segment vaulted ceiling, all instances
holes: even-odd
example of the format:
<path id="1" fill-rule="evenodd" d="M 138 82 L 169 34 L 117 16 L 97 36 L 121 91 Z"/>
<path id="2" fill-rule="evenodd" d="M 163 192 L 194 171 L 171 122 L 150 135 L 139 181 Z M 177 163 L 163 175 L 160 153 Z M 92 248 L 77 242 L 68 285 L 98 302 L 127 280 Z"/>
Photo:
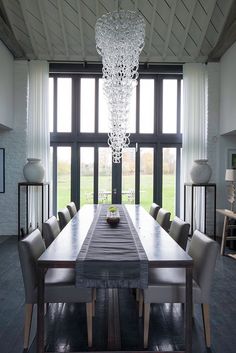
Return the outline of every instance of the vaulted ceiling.
<path id="1" fill-rule="evenodd" d="M 102 14 L 118 9 L 118 0 L 0 0 L 0 38 L 12 52 L 16 58 L 35 59 L 43 59 L 51 61 L 95 62 L 102 61 L 96 50 L 94 29 L 96 21 Z M 209 60 L 217 60 L 232 42 L 236 39 L 235 0 L 119 0 L 120 9 L 137 11 L 142 15 L 146 23 L 145 45 L 139 61 L 145 63 L 204 62 Z"/>

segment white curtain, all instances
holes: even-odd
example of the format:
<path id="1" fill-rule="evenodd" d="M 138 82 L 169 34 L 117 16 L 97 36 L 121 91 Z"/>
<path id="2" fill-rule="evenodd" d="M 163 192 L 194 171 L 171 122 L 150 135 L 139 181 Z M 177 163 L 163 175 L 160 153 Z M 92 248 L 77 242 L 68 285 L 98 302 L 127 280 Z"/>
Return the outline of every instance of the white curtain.
<path id="1" fill-rule="evenodd" d="M 44 181 L 50 181 L 49 169 L 50 145 L 49 133 L 48 110 L 48 98 L 49 76 L 49 66 L 47 61 L 29 61 L 28 102 L 28 113 L 27 136 L 27 158 L 40 158 L 45 171 Z M 32 228 L 38 227 L 41 228 L 41 209 L 41 197 L 39 192 L 35 187 L 29 196 L 29 218 Z M 46 193 L 45 195 L 45 201 L 44 210 L 47 210 L 47 204 Z"/>
<path id="2" fill-rule="evenodd" d="M 186 182 L 191 182 L 190 174 L 190 170 L 195 159 L 207 159 L 207 94 L 207 80 L 206 65 L 204 64 L 192 63 L 183 65 L 183 137 L 182 160 L 182 181 L 182 185 Z M 194 213 L 193 229 L 198 229 L 203 231 L 204 211 L 203 205 L 204 199 L 203 191 L 198 190 L 194 199 Z M 188 200 L 186 213 L 188 221 L 190 218 L 190 195 L 187 193 L 187 200 Z M 181 203 L 183 206 L 183 198 Z"/>

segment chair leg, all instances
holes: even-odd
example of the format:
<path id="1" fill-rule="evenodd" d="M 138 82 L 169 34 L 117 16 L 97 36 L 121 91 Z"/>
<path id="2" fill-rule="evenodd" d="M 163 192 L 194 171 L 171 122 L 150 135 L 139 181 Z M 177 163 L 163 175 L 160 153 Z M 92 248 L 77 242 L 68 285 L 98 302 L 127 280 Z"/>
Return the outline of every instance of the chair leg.
<path id="1" fill-rule="evenodd" d="M 24 332 L 24 349 L 27 349 L 29 345 L 30 332 L 31 328 L 32 317 L 33 309 L 33 304 L 25 304 L 25 315 Z"/>
<path id="2" fill-rule="evenodd" d="M 138 303 L 140 294 L 140 289 L 138 288 L 136 288 L 136 300 Z"/>
<path id="3" fill-rule="evenodd" d="M 150 311 L 150 303 L 145 303 L 144 306 L 144 348 L 147 348 L 148 344 L 149 327 Z"/>
<path id="4" fill-rule="evenodd" d="M 89 302 L 91 303 L 86 303 L 86 307 L 87 321 L 87 327 L 88 343 L 88 347 L 92 347 L 92 324 L 93 308 L 93 302 Z"/>
<path id="5" fill-rule="evenodd" d="M 202 310 L 203 321 L 204 329 L 205 338 L 206 346 L 209 347 L 210 347 L 211 343 L 210 328 L 210 311 L 209 304 L 201 304 Z"/>
<path id="6" fill-rule="evenodd" d="M 97 293 L 96 288 L 93 288 L 93 300 L 96 301 L 97 297 Z"/>
<path id="7" fill-rule="evenodd" d="M 139 296 L 139 317 L 142 317 L 143 315 L 143 292 L 140 288 L 139 293 L 140 291 Z"/>
<path id="8" fill-rule="evenodd" d="M 92 296 L 94 297 L 92 299 L 93 311 L 92 315 L 94 318 L 95 314 L 95 307 L 96 303 L 95 305 L 96 297 L 96 288 L 93 288 L 92 294 L 93 292 Z"/>

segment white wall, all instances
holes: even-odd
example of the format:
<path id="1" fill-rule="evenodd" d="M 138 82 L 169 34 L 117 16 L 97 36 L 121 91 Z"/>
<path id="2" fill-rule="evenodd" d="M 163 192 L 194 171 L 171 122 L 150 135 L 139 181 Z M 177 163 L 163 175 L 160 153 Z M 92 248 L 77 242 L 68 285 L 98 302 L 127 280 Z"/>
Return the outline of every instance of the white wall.
<path id="1" fill-rule="evenodd" d="M 11 104 L 13 108 L 14 116 L 14 123 L 13 130 L 6 130 L 4 131 L 0 130 L 0 147 L 5 148 L 5 156 L 6 160 L 5 171 L 5 193 L 0 193 L 0 235 L 17 235 L 17 213 L 18 209 L 17 204 L 17 191 L 18 183 L 24 180 L 22 171 L 23 167 L 26 162 L 26 140 L 27 112 L 27 91 L 28 63 L 25 61 L 15 61 L 13 65 L 12 75 L 14 78 L 14 100 L 12 100 Z M 1 59 L 1 53 L 0 55 L 0 61 Z"/>
<path id="2" fill-rule="evenodd" d="M 236 43 L 234 43 L 222 57 L 220 63 L 220 124 L 219 149 L 219 175 L 218 173 L 219 180 L 218 180 L 220 187 L 219 203 L 219 207 L 224 208 L 229 208 L 229 204 L 227 200 L 227 193 L 225 180 L 225 170 L 229 167 L 228 162 L 228 155 L 230 149 L 236 149 Z"/>
<path id="3" fill-rule="evenodd" d="M 0 130 L 3 128 L 13 128 L 13 103 L 12 105 L 13 99 L 13 82 L 14 60 L 12 55 L 0 40 Z"/>
<path id="4" fill-rule="evenodd" d="M 228 167 L 228 155 L 230 149 L 236 149 L 236 44 L 234 44 L 225 54 L 221 59 L 220 63 L 209 63 L 208 66 L 208 157 L 209 163 L 213 169 L 212 182 L 216 182 L 217 188 L 217 208 L 229 208 L 229 204 L 227 200 L 227 192 L 225 178 L 225 171 Z M 221 237 L 223 224 L 223 217 L 217 214 L 217 235 Z M 209 222 L 211 222 L 209 212 Z"/>
<path id="5" fill-rule="evenodd" d="M 220 92 L 220 63 L 208 63 L 207 67 L 208 79 L 208 90 L 207 94 L 208 98 L 208 108 L 207 112 L 208 116 L 208 134 L 207 141 L 208 145 L 207 154 L 208 162 L 212 169 L 212 174 L 210 182 L 216 183 L 217 191 L 216 195 L 217 199 L 217 207 L 219 207 L 218 204 L 220 188 L 219 183 L 219 157 L 219 112 L 220 106 L 219 102 Z M 209 197 L 207 201 L 208 210 L 207 215 L 207 223 L 208 233 L 213 234 L 213 202 L 213 189 L 209 187 L 208 192 Z"/>
<path id="6" fill-rule="evenodd" d="M 212 175 L 211 182 L 215 182 L 217 187 L 217 208 L 229 208 L 229 204 L 227 200 L 227 194 L 225 178 L 225 171 L 228 166 L 227 164 L 228 160 L 228 153 L 229 149 L 236 148 L 236 136 L 232 136 L 226 135 L 222 136 L 220 132 L 220 121 L 222 120 L 220 103 L 222 102 L 221 98 L 223 93 L 221 85 L 221 80 L 222 70 L 221 63 L 210 63 L 207 65 L 208 71 L 208 161 L 212 168 Z M 223 217 L 217 214 L 217 235 L 221 237 L 223 225 Z M 212 212 L 210 209 L 207 216 L 207 224 L 213 225 Z"/>
<path id="7" fill-rule="evenodd" d="M 236 43 L 234 43 L 222 57 L 220 63 L 220 85 L 221 89 L 220 96 L 220 134 L 232 133 L 236 133 Z"/>

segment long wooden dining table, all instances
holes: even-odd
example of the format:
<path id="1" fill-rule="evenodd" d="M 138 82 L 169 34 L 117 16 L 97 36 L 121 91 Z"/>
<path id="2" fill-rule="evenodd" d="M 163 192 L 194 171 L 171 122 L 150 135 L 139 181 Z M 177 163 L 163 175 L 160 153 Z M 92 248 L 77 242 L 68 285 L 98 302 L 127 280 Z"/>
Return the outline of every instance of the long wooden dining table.
<path id="1" fill-rule="evenodd" d="M 175 268 L 180 267 L 186 269 L 186 294 L 185 317 L 185 353 L 191 353 L 192 349 L 192 276 L 193 260 L 143 208 L 139 205 L 125 205 L 127 211 L 138 234 L 148 259 L 148 264 L 149 268 L 154 268 L 158 267 L 167 268 Z M 99 206 L 97 205 L 84 205 L 66 226 L 54 241 L 38 259 L 38 297 L 37 320 L 37 353 L 44 353 L 44 285 L 45 273 L 48 268 L 75 268 L 77 258 L 87 234 Z"/>

